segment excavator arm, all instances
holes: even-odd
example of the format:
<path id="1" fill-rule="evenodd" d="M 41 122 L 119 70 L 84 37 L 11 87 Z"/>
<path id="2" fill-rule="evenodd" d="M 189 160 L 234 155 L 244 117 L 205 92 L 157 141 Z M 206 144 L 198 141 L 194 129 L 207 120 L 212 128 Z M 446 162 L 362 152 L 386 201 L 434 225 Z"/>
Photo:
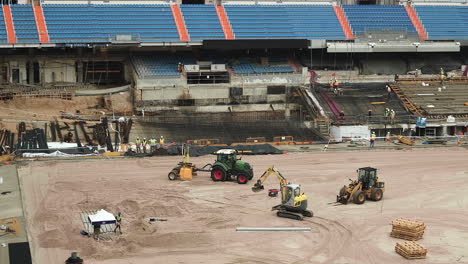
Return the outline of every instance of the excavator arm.
<path id="1" fill-rule="evenodd" d="M 270 166 L 262 175 L 257 181 L 252 188 L 252 191 L 257 192 L 263 190 L 264 188 L 263 184 L 268 178 L 272 174 L 276 176 L 280 182 L 280 187 L 281 187 L 288 184 L 287 183 L 286 179 L 282 176 L 280 172 L 276 170 L 274 166 Z"/>

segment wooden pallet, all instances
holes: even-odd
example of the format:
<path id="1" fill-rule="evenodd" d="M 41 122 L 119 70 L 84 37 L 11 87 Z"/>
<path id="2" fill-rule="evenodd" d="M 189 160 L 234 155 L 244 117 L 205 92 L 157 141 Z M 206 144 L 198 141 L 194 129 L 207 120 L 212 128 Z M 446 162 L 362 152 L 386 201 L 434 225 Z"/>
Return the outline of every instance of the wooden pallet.
<path id="1" fill-rule="evenodd" d="M 417 236 L 410 236 L 402 234 L 394 233 L 393 232 L 389 235 L 392 237 L 396 238 L 403 239 L 411 241 L 416 241 L 421 239 L 423 235 Z"/>
<path id="2" fill-rule="evenodd" d="M 399 254 L 408 259 L 418 259 L 425 258 L 427 253 L 427 249 L 415 242 L 411 241 L 405 241 L 403 242 L 397 242 L 396 246 L 395 247 L 395 251 Z"/>
<path id="3" fill-rule="evenodd" d="M 395 228 L 408 229 L 413 230 L 423 228 L 421 229 L 425 229 L 425 225 L 424 222 L 417 220 L 401 218 L 400 218 L 393 221 L 392 222 L 392 226 Z"/>

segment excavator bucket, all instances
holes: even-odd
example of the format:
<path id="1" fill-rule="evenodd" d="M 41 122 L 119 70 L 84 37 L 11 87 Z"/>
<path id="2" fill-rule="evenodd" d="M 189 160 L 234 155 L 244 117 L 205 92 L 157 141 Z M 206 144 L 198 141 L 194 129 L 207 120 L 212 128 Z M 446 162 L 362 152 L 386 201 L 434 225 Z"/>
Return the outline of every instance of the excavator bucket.
<path id="1" fill-rule="evenodd" d="M 258 192 L 262 190 L 264 190 L 264 186 L 260 183 L 258 182 L 254 184 L 254 187 L 252 187 L 252 191 L 254 192 Z"/>

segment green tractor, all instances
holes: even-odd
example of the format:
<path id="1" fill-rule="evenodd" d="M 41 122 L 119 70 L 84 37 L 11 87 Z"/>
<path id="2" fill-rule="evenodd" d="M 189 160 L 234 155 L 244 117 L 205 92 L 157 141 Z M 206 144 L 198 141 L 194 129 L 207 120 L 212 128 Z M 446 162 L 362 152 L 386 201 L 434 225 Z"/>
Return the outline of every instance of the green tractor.
<path id="1" fill-rule="evenodd" d="M 248 163 L 240 160 L 240 157 L 238 160 L 236 150 L 230 149 L 224 149 L 216 151 L 217 158 L 211 169 L 211 179 L 214 181 L 221 181 L 236 180 L 240 184 L 245 184 L 253 178 L 253 170 L 252 166 Z"/>

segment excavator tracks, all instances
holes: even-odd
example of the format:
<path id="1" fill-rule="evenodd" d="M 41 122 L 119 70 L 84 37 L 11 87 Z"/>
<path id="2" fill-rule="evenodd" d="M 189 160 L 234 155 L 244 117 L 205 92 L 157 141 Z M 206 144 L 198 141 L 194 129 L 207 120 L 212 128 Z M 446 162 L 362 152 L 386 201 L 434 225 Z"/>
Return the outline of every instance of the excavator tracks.
<path id="1" fill-rule="evenodd" d="M 288 211 L 284 209 L 279 209 L 277 213 L 277 215 L 278 217 L 287 218 L 298 220 L 304 220 L 304 217 L 313 217 L 313 212 L 306 210 L 307 211 L 297 212 Z"/>

